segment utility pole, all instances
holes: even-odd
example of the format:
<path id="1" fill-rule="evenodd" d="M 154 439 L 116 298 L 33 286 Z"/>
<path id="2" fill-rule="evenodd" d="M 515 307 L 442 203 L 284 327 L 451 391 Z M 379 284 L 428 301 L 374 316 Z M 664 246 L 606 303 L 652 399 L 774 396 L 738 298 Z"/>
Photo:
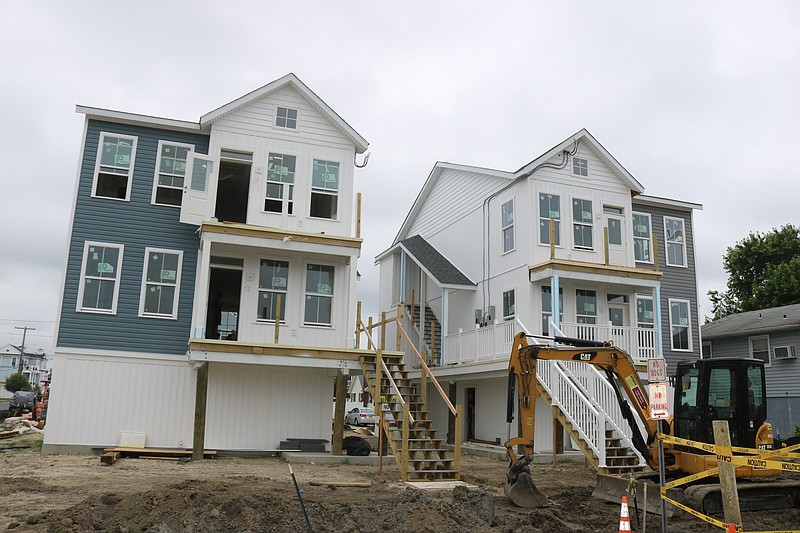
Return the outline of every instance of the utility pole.
<path id="1" fill-rule="evenodd" d="M 25 342 L 28 329 L 29 330 L 35 331 L 35 328 L 26 326 L 24 327 L 15 327 L 15 329 L 19 329 L 23 330 L 23 337 L 21 349 L 20 348 L 21 353 L 19 362 L 18 367 L 18 373 L 22 375 L 24 361 L 25 347 Z"/>

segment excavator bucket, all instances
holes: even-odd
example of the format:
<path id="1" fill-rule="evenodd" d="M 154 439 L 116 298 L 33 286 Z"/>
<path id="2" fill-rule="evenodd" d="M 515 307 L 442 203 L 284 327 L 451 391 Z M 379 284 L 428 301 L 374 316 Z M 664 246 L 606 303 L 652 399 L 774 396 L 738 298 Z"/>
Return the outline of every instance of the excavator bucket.
<path id="1" fill-rule="evenodd" d="M 524 457 L 514 463 L 508 470 L 507 481 L 504 487 L 505 494 L 515 505 L 525 508 L 533 508 L 547 506 L 549 503 L 548 498 L 537 489 L 533 481 L 528 465 L 531 460 Z"/>

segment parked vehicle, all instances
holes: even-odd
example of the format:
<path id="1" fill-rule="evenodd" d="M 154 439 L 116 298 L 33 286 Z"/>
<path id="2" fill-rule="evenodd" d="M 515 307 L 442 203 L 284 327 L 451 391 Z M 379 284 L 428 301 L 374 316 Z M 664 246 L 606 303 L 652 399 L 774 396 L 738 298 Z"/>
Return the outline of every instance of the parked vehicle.
<path id="1" fill-rule="evenodd" d="M 348 412 L 345 417 L 345 423 L 349 425 L 361 426 L 362 425 L 373 425 L 377 423 L 379 418 L 375 413 L 373 407 L 356 407 Z"/>
<path id="2" fill-rule="evenodd" d="M 36 399 L 36 393 L 32 391 L 16 391 L 13 395 L 9 404 L 10 416 L 20 416 L 26 411 L 31 413 L 33 412 Z"/>

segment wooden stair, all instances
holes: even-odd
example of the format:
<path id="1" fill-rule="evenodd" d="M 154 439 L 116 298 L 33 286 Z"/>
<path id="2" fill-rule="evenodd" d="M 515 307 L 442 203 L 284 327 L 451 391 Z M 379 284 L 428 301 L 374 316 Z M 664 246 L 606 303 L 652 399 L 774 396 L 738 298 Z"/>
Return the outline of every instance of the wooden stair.
<path id="1" fill-rule="evenodd" d="M 429 306 L 425 305 L 425 319 L 424 330 L 420 327 L 421 311 L 421 307 L 418 303 L 413 305 L 405 304 L 405 308 L 408 315 L 412 317 L 412 322 L 417 331 L 422 331 L 423 340 L 429 351 L 429 359 L 428 364 L 432 366 L 441 366 L 441 344 L 442 340 L 441 336 L 442 328 L 437 318 Z"/>
<path id="2" fill-rule="evenodd" d="M 402 355 L 383 355 L 382 358 L 401 396 L 393 392 L 390 379 L 381 367 L 380 397 L 384 399 L 384 428 L 388 443 L 397 461 L 404 481 L 451 481 L 461 479 L 454 454 L 447 447 L 445 439 L 439 438 L 419 393 L 417 385 L 410 379 L 402 361 Z M 369 390 L 375 390 L 377 355 L 362 356 L 360 363 Z M 410 418 L 406 429 L 403 422 L 404 410 L 400 397 L 408 405 Z M 404 450 L 404 428 L 407 435 L 407 444 Z"/>

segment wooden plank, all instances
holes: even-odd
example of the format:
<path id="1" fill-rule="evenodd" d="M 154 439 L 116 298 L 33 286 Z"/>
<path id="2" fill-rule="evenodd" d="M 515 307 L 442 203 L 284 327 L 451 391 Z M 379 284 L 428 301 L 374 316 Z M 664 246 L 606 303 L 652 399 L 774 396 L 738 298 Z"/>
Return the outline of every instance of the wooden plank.
<path id="1" fill-rule="evenodd" d="M 372 482 L 348 482 L 326 481 L 312 481 L 307 484 L 314 486 L 325 486 L 348 487 L 367 488 L 372 486 Z"/>
<path id="2" fill-rule="evenodd" d="M 204 442 L 206 421 L 206 412 L 209 364 L 208 362 L 201 362 L 196 374 L 196 388 L 195 407 L 194 422 L 193 445 L 192 455 L 193 459 L 203 459 Z"/>
<path id="3" fill-rule="evenodd" d="M 166 455 L 183 456 L 192 454 L 193 450 L 177 449 L 155 448 L 112 447 L 110 448 L 105 448 L 103 452 L 116 452 L 136 454 L 147 454 L 154 455 L 152 454 Z M 202 454 L 209 456 L 216 456 L 218 452 L 215 450 L 204 450 Z"/>
<path id="4" fill-rule="evenodd" d="M 718 461 L 717 465 L 719 470 L 719 474 L 725 523 L 730 524 L 735 524 L 741 526 L 742 522 L 741 514 L 738 497 L 735 472 L 735 466 L 731 463 L 723 461 Z M 712 421 L 715 443 L 718 447 L 719 453 L 727 455 L 732 455 L 729 429 L 727 421 L 723 420 L 716 420 Z"/>
<path id="5" fill-rule="evenodd" d="M 169 457 L 153 456 L 141 455 L 143 456 L 138 456 L 138 459 L 161 460 L 174 461 L 178 461 L 182 458 L 178 457 Z"/>
<path id="6" fill-rule="evenodd" d="M 102 454 L 100 458 L 101 463 L 104 464 L 111 465 L 113 464 L 122 457 L 120 452 L 107 452 Z"/>

